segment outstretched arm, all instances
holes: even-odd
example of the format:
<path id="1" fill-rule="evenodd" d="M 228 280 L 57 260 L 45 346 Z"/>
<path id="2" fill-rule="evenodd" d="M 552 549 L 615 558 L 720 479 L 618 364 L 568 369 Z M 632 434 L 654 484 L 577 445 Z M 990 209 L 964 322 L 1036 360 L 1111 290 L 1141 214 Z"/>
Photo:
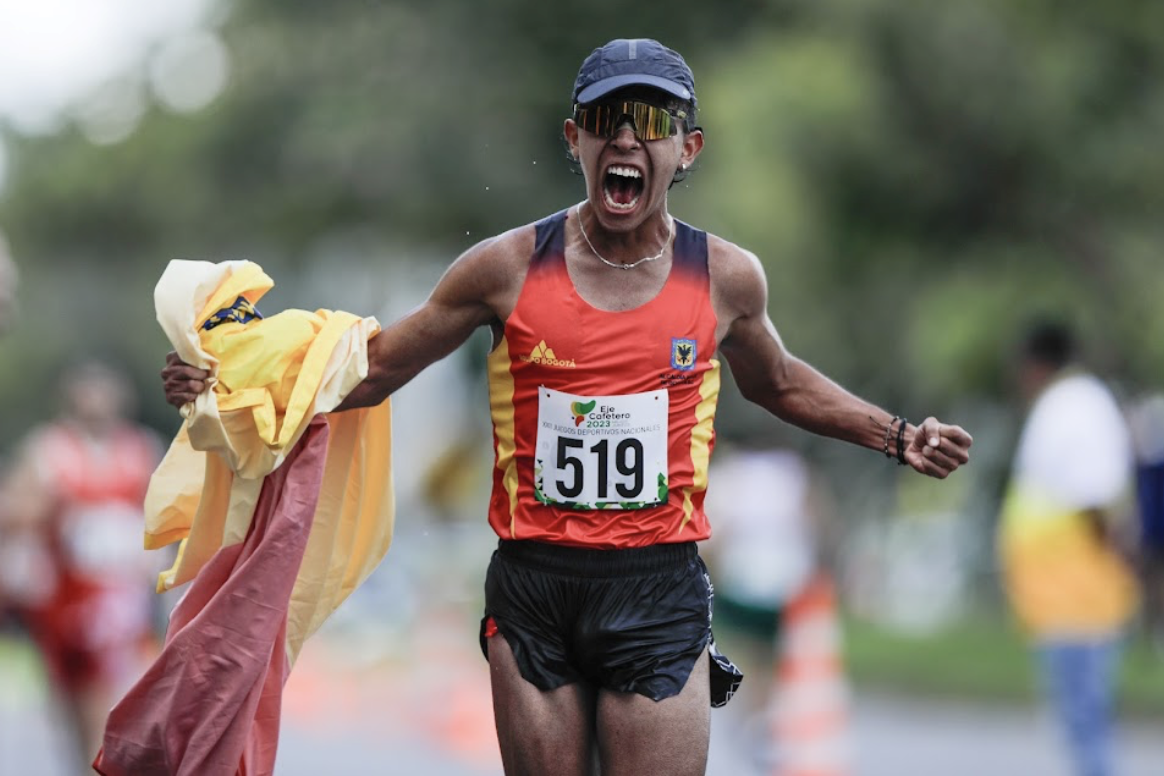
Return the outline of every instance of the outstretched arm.
<path id="1" fill-rule="evenodd" d="M 896 456 L 900 421 L 890 427 L 895 416 L 853 394 L 787 351 L 767 314 L 767 283 L 757 258 L 733 245 L 718 242 L 712 255 L 713 293 L 722 330 L 720 348 L 744 397 L 761 406 L 783 420 L 817 434 L 832 437 L 884 452 L 888 433 L 889 453 Z M 925 475 L 943 478 L 969 460 L 970 435 L 958 426 L 948 425 L 930 417 L 919 426 L 907 424 L 901 436 L 902 455 L 908 465 Z"/>

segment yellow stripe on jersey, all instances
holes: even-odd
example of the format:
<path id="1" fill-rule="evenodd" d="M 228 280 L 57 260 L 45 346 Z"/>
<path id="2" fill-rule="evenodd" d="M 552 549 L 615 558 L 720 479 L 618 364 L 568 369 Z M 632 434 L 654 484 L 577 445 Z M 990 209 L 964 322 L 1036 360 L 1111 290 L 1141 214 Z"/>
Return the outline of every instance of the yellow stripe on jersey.
<path id="1" fill-rule="evenodd" d="M 496 467 L 503 472 L 502 483 L 509 498 L 510 538 L 516 538 L 515 517 L 518 499 L 518 479 L 516 459 L 515 428 L 514 382 L 510 369 L 511 362 L 507 338 L 502 337 L 501 342 L 488 356 L 487 365 L 491 412 L 496 438 Z"/>
<path id="2" fill-rule="evenodd" d="M 713 434 L 713 425 L 720 385 L 720 363 L 715 359 L 710 359 L 710 369 L 704 374 L 699 390 L 701 399 L 695 410 L 696 422 L 691 434 L 691 457 L 694 468 L 692 485 L 684 487 L 683 519 L 677 532 L 682 532 L 694 513 L 693 494 L 706 490 Z"/>

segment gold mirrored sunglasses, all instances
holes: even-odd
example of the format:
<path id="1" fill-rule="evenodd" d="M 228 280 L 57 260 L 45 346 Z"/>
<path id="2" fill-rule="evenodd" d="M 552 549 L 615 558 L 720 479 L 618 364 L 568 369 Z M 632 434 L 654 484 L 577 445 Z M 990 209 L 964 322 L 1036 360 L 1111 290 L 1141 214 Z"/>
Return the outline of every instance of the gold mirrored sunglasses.
<path id="1" fill-rule="evenodd" d="M 627 100 L 615 100 L 574 106 L 574 120 L 578 126 L 587 131 L 602 137 L 614 137 L 626 118 L 632 122 L 635 136 L 644 142 L 675 136 L 688 115 L 682 111 L 670 112 L 662 107 L 643 102 Z"/>

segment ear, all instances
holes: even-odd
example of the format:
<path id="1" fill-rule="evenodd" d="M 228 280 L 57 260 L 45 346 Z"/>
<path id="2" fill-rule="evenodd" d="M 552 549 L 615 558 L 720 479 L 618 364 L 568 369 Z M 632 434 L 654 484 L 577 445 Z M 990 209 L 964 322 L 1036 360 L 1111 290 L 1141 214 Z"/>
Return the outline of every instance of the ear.
<path id="1" fill-rule="evenodd" d="M 571 154 L 576 161 L 579 157 L 579 130 L 576 124 L 572 118 L 569 118 L 564 121 L 563 133 L 568 145 Z"/>
<path id="2" fill-rule="evenodd" d="M 684 135 L 683 142 L 683 146 L 680 161 L 681 166 L 685 168 L 690 167 L 702 150 L 704 142 L 703 132 L 698 128 Z"/>

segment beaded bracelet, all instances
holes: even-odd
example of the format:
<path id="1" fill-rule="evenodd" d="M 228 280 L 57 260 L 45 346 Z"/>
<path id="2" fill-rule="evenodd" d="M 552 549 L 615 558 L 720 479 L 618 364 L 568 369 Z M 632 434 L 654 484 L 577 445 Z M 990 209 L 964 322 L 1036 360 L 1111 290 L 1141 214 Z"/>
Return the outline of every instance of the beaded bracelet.
<path id="1" fill-rule="evenodd" d="M 894 416 L 891 421 L 887 425 L 885 430 L 884 447 L 883 451 L 886 458 L 891 458 L 893 457 L 890 452 L 890 441 L 892 434 L 893 424 L 899 420 L 904 420 L 898 416 Z"/>

